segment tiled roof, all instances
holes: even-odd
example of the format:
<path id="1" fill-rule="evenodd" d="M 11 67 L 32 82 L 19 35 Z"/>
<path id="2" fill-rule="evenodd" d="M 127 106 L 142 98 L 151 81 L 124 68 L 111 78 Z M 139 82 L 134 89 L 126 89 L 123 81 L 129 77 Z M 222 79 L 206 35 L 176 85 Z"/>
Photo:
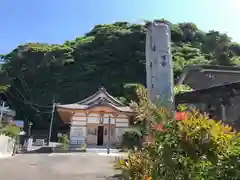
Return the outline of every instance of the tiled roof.
<path id="1" fill-rule="evenodd" d="M 87 109 L 88 107 L 88 105 L 82 105 L 75 103 L 71 104 L 65 104 L 61 105 L 61 104 L 55 106 L 62 108 L 71 109 Z"/>
<path id="2" fill-rule="evenodd" d="M 92 104 L 95 100 L 99 99 L 99 97 L 103 98 L 110 103 L 118 106 L 125 106 L 125 105 L 115 98 L 108 93 L 104 87 L 101 87 L 96 93 L 81 101 L 77 102 L 77 104 L 82 104 L 87 105 Z"/>
<path id="3" fill-rule="evenodd" d="M 96 93 L 89 97 L 83 100 L 76 103 L 70 104 L 62 104 L 55 105 L 59 108 L 72 109 L 83 109 L 81 110 L 89 109 L 96 106 L 106 106 L 111 107 L 116 110 L 122 112 L 133 112 L 133 110 L 129 107 L 125 105 L 115 98 L 108 93 L 105 88 L 101 87 Z"/>
<path id="4" fill-rule="evenodd" d="M 185 68 L 183 72 L 180 76 L 179 81 L 178 79 L 178 84 L 182 84 L 187 76 L 188 76 L 189 72 L 198 70 L 201 71 L 210 71 L 227 72 L 235 72 L 240 73 L 240 66 L 229 66 L 213 65 L 201 65 L 195 64 L 197 65 L 192 65 Z"/>
<path id="5" fill-rule="evenodd" d="M 240 95 L 239 91 L 240 89 L 240 81 L 236 81 L 238 82 L 225 83 L 227 84 L 214 85 L 210 87 L 196 90 L 188 92 L 180 93 L 175 96 L 175 101 L 177 104 L 186 103 L 194 103 L 204 101 L 206 102 L 207 101 L 214 98 L 221 98 L 225 96 L 236 96 Z"/>
<path id="6" fill-rule="evenodd" d="M 203 65 L 195 64 L 197 65 L 192 65 L 187 67 L 186 69 L 204 69 L 202 70 L 207 69 L 205 70 L 209 69 L 213 70 L 230 71 L 228 70 L 235 71 L 240 71 L 240 67 L 238 66 L 231 66 L 215 65 Z"/>
<path id="7" fill-rule="evenodd" d="M 72 109 L 86 110 L 97 106 L 104 106 L 113 107 L 111 108 L 118 110 L 116 111 L 125 112 L 133 112 L 133 111 L 130 107 L 126 106 L 114 106 L 114 105 L 109 103 L 107 104 L 95 104 L 90 106 L 86 105 L 82 105 L 75 103 L 73 104 L 57 105 L 55 105 L 59 108 Z"/>

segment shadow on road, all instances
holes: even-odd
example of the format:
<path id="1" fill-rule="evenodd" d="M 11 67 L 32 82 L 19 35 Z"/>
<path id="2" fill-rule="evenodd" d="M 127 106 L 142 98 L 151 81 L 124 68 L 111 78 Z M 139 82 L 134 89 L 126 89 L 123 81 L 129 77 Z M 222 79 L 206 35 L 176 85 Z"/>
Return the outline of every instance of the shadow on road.
<path id="1" fill-rule="evenodd" d="M 45 154 L 49 154 L 53 153 L 53 148 L 51 147 L 39 147 L 41 148 L 30 151 L 23 151 L 19 153 L 22 154 L 40 154 L 38 153 Z"/>
<path id="2" fill-rule="evenodd" d="M 105 178 L 108 180 L 124 180 L 124 177 L 120 174 L 116 174 L 112 176 Z"/>

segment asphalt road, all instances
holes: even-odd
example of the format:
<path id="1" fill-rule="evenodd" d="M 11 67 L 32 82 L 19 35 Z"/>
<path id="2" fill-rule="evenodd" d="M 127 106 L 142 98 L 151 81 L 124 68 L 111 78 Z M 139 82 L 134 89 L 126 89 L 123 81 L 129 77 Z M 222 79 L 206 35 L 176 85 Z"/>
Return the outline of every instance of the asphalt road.
<path id="1" fill-rule="evenodd" d="M 74 153 L 72 154 L 50 154 L 52 155 L 44 154 L 25 154 L 5 159 L 0 159 L 0 173 L 1 179 L 18 180 L 91 180 L 118 179 L 111 177 L 120 172 L 113 169 L 113 164 L 114 156 L 107 156 L 99 155 L 96 153 Z"/>

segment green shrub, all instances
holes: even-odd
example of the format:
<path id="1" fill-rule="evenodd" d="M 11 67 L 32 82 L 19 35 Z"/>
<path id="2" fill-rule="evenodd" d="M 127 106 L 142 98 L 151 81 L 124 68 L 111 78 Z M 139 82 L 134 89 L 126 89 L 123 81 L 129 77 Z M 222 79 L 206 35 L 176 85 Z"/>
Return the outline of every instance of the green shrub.
<path id="1" fill-rule="evenodd" d="M 123 138 L 121 144 L 121 148 L 124 149 L 134 149 L 134 147 L 141 147 L 141 138 L 138 132 L 134 131 L 128 131 L 123 134 Z"/>
<path id="2" fill-rule="evenodd" d="M 0 123 L 0 134 L 3 134 L 10 137 L 14 138 L 18 137 L 20 132 L 20 128 L 16 126 L 13 125 Z"/>
<path id="3" fill-rule="evenodd" d="M 240 166 L 240 135 L 229 126 L 222 123 L 222 122 L 213 120 L 195 110 L 188 112 L 186 118 L 181 120 L 177 120 L 171 117 L 165 109 L 157 107 L 148 102 L 139 101 L 143 104 L 136 108 L 137 117 L 141 117 L 143 117 L 143 120 L 147 122 L 148 126 L 145 137 L 145 146 L 140 150 L 130 153 L 127 162 L 120 160 L 119 163 L 124 175 L 129 179 L 145 179 L 150 178 L 153 180 L 208 180 L 234 180 L 240 179 L 240 174 L 239 170 Z M 141 122 L 141 118 L 137 119 Z"/>
<path id="4" fill-rule="evenodd" d="M 125 179 L 130 179 L 135 180 L 142 179 L 146 179 L 147 177 L 151 177 L 151 174 L 152 164 L 150 164 L 150 162 L 147 157 L 149 155 L 145 152 L 147 151 L 133 151 L 129 153 L 128 158 L 127 160 L 123 158 L 116 159 L 118 160 L 118 162 L 115 166 L 116 169 L 120 169 L 122 170 L 122 174 Z"/>
<path id="5" fill-rule="evenodd" d="M 69 149 L 68 148 L 69 143 L 69 139 L 67 134 L 63 134 L 65 135 L 62 135 L 60 139 L 60 143 L 62 144 L 62 148 L 65 150 Z"/>
<path id="6" fill-rule="evenodd" d="M 87 150 L 87 146 L 85 142 L 82 146 L 82 148 L 81 152 L 86 152 Z"/>
<path id="7" fill-rule="evenodd" d="M 225 125 L 220 122 L 214 121 L 197 112 L 188 113 L 188 119 L 181 121 L 171 119 L 164 125 L 164 129 L 151 128 L 147 137 L 148 143 L 141 151 L 137 151 L 129 154 L 128 162 L 122 163 L 122 167 L 124 175 L 128 174 L 133 179 L 137 177 L 142 178 L 151 176 L 153 180 L 162 179 L 170 180 L 181 179 L 187 180 L 200 179 L 214 180 L 221 179 L 239 179 L 240 176 L 238 170 L 240 166 L 239 158 L 240 153 L 239 148 L 240 147 L 238 143 L 240 140 L 239 136 L 236 132 L 232 131 L 231 127 Z"/>

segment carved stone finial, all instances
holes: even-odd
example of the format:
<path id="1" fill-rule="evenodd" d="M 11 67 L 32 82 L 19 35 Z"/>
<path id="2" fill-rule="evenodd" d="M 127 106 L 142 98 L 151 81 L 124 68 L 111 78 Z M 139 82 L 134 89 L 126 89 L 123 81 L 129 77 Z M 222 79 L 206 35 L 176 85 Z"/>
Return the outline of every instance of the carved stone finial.
<path id="1" fill-rule="evenodd" d="M 101 87 L 98 89 L 101 91 L 106 91 L 106 89 L 102 84 Z"/>

